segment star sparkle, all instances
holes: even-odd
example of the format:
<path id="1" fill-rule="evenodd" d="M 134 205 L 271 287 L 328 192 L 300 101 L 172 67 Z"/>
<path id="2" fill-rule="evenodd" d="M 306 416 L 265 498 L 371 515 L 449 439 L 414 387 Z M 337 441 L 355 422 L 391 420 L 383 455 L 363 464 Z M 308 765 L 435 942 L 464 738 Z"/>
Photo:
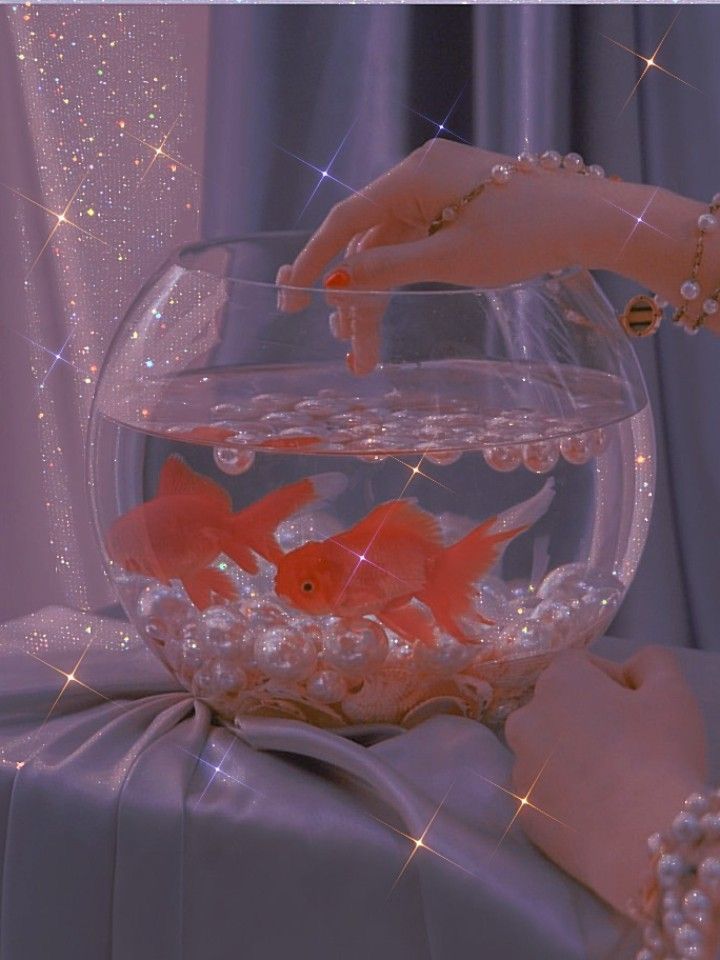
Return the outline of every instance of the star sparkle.
<path id="1" fill-rule="evenodd" d="M 657 62 L 658 55 L 674 25 L 679 15 L 679 10 L 673 18 L 652 54 L 648 57 L 605 34 L 601 34 L 604 38 L 642 61 L 645 65 L 639 77 L 625 101 L 618 115 L 622 114 L 632 99 L 646 75 L 652 69 L 656 69 L 670 77 L 699 92 L 697 87 L 675 74 Z"/>
<path id="2" fill-rule="evenodd" d="M 186 164 L 165 150 L 166 145 L 183 114 L 179 113 L 165 134 L 162 135 L 159 145 L 154 144 L 124 129 L 125 121 L 120 121 L 123 125 L 123 134 L 127 136 L 149 149 L 152 155 L 149 163 L 144 170 L 140 179 L 143 181 L 154 165 L 161 157 L 167 160 L 172 164 L 188 171 L 197 177 L 196 171 L 190 166 Z"/>
<path id="3" fill-rule="evenodd" d="M 533 810 L 561 826 L 574 830 L 575 828 L 552 815 L 531 801 L 531 796 L 555 751 L 552 751 L 542 765 L 524 796 L 519 795 L 499 784 L 475 770 L 471 771 L 477 776 L 517 801 L 518 806 L 507 826 L 490 856 L 489 862 L 495 857 L 505 839 L 522 812 L 528 808 Z"/>
<path id="4" fill-rule="evenodd" d="M 305 211 L 317 193 L 322 183 L 329 180 L 341 186 L 353 195 L 361 197 L 371 203 L 376 203 L 362 191 L 357 190 L 331 173 L 331 169 L 338 157 L 349 136 L 357 122 L 357 117 L 341 140 L 325 167 L 319 167 L 276 143 L 272 144 L 278 149 L 320 175 L 318 180 L 304 204 L 295 223 L 299 222 Z"/>
<path id="5" fill-rule="evenodd" d="M 478 879 L 475 874 L 456 861 L 446 856 L 436 849 L 424 842 L 456 783 L 453 782 L 434 811 L 419 837 L 414 837 L 381 819 L 374 816 L 375 820 L 410 842 L 412 846 L 409 854 L 394 881 L 387 896 L 389 898 L 406 872 L 418 852 L 422 850 L 455 867 L 473 878 Z"/>
<path id="6" fill-rule="evenodd" d="M 233 738 L 219 762 L 215 763 L 206 759 L 199 755 L 185 749 L 181 748 L 183 752 L 190 756 L 203 766 L 208 768 L 211 772 L 209 779 L 194 806 L 198 806 L 202 801 L 217 777 L 221 777 L 234 783 L 242 785 L 252 792 L 266 799 L 268 798 L 251 786 L 248 782 L 231 774 L 224 769 L 224 765 L 236 742 Z"/>
<path id="7" fill-rule="evenodd" d="M 646 214 L 654 201 L 657 194 L 661 188 L 656 187 L 642 209 L 639 214 L 635 214 L 621 206 L 606 198 L 603 198 L 606 202 L 635 222 L 621 246 L 618 252 L 617 257 L 621 256 L 626 246 L 631 240 L 639 226 L 642 225 L 652 230 L 670 240 L 677 240 L 644 219 Z"/>
<path id="8" fill-rule="evenodd" d="M 106 701 L 113 702 L 113 700 L 78 678 L 77 674 L 90 648 L 94 642 L 94 638 L 87 645 L 69 673 L 31 652 L 27 652 L 29 656 L 46 666 L 65 678 L 65 681 L 47 713 L 38 730 L 39 733 L 48 722 L 71 683 L 76 683 Z"/>
<path id="9" fill-rule="evenodd" d="M 78 373 L 78 368 L 65 357 L 64 353 L 73 335 L 72 330 L 58 352 L 54 351 L 21 333 L 16 332 L 23 339 L 30 344 L 53 357 L 53 361 L 48 368 L 43 379 L 40 384 L 38 389 L 43 390 L 50 375 L 57 364 L 61 362 L 65 364 Z"/>
<path id="10" fill-rule="evenodd" d="M 447 126 L 448 121 L 455 110 L 467 86 L 467 81 L 460 90 L 449 109 L 440 123 L 422 114 L 417 114 L 432 123 L 437 128 L 435 134 L 425 146 L 425 149 L 419 161 L 417 166 L 420 167 L 429 154 L 430 150 L 443 133 L 448 133 L 457 139 L 463 139 L 451 131 Z M 412 112 L 417 113 L 414 109 Z M 467 143 L 469 141 L 462 141 Z"/>
<path id="11" fill-rule="evenodd" d="M 4 183 L 0 183 L 6 189 L 35 206 L 41 209 L 56 220 L 34 259 L 25 277 L 26 284 L 29 277 L 58 230 L 65 226 L 71 227 L 80 233 L 91 238 L 104 245 L 109 246 L 107 242 L 79 225 L 67 216 L 87 178 L 87 173 L 82 178 L 62 211 L 53 210 L 15 188 Z"/>

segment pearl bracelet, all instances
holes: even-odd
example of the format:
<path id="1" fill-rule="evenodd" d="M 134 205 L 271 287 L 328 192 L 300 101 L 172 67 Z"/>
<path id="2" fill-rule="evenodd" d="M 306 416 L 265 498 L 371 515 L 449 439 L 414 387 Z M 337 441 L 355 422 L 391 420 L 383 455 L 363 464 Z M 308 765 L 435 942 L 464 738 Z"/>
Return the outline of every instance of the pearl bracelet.
<path id="1" fill-rule="evenodd" d="M 456 219 L 461 210 L 484 191 L 487 186 L 492 184 L 501 185 L 507 184 L 516 172 L 528 172 L 538 167 L 549 170 L 564 168 L 584 175 L 601 178 L 605 176 L 605 170 L 598 164 L 586 166 L 582 157 L 578 153 L 570 152 L 563 157 L 558 151 L 549 150 L 539 155 L 525 151 L 519 154 L 515 161 L 497 164 L 492 167 L 489 177 L 484 180 L 453 204 L 446 206 L 430 224 L 427 234 L 432 235 Z"/>
<path id="2" fill-rule="evenodd" d="M 502 186 L 508 183 L 516 172 L 529 172 L 537 167 L 549 170 L 564 168 L 588 176 L 601 178 L 605 176 L 604 168 L 596 164 L 586 166 L 580 154 L 572 152 L 563 156 L 557 151 L 549 150 L 539 155 L 524 151 L 513 161 L 493 165 L 488 177 L 454 203 L 445 207 L 429 224 L 428 234 L 432 235 L 452 223 L 466 206 L 480 195 L 490 185 Z M 715 215 L 720 208 L 720 192 L 713 196 L 707 212 L 698 216 L 696 245 L 690 277 L 682 282 L 680 289 L 682 304 L 675 312 L 672 319 L 689 334 L 696 334 L 707 318 L 720 310 L 720 285 L 703 301 L 700 312 L 693 323 L 684 322 L 689 304 L 700 296 L 701 289 L 697 279 L 704 250 L 705 236 L 718 228 L 718 219 Z M 640 294 L 629 299 L 618 320 L 629 335 L 643 337 L 653 334 L 658 329 L 664 309 L 669 304 L 657 295 Z"/>
<path id="3" fill-rule="evenodd" d="M 652 835 L 647 842 L 651 858 L 651 879 L 640 901 L 630 904 L 632 914 L 643 923 L 643 946 L 635 957 L 639 960 L 713 960 L 720 929 L 720 856 L 713 854 L 707 855 L 707 846 L 720 844 L 720 790 L 692 794 L 686 800 L 667 833 Z"/>

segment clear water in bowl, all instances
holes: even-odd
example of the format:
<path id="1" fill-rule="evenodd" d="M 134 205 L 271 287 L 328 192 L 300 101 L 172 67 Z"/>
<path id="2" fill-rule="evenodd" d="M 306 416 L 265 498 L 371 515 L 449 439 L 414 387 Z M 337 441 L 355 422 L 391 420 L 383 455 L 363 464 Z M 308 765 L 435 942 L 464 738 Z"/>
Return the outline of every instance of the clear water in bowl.
<path id="1" fill-rule="evenodd" d="M 145 382 L 138 407 L 126 404 L 123 419 L 98 413 L 95 453 L 134 462 L 134 490 L 95 490 L 98 520 L 110 567 L 124 605 L 152 648 L 189 688 L 227 718 L 240 714 L 285 715 L 332 727 L 365 722 L 413 724 L 433 712 L 452 712 L 497 721 L 523 698 L 547 658 L 566 646 L 588 643 L 608 626 L 634 573 L 647 532 L 653 485 L 652 429 L 649 411 L 630 409 L 621 382 L 606 373 L 568 366 L 453 359 L 421 364 L 383 365 L 384 391 L 372 379 L 349 378 L 342 365 L 219 368 Z"/>

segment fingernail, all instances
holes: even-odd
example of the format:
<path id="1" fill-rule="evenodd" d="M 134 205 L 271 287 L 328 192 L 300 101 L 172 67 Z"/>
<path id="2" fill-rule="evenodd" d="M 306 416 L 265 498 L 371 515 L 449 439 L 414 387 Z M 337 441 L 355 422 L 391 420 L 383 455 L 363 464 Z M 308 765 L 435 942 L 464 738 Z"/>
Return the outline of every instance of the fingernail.
<path id="1" fill-rule="evenodd" d="M 339 268 L 327 276 L 324 281 L 324 286 L 327 288 L 336 289 L 348 287 L 351 280 L 349 272 L 344 268 Z"/>
<path id="2" fill-rule="evenodd" d="M 348 368 L 352 373 L 356 373 L 355 361 L 355 357 L 353 353 L 349 352 L 346 356 L 346 364 Z"/>

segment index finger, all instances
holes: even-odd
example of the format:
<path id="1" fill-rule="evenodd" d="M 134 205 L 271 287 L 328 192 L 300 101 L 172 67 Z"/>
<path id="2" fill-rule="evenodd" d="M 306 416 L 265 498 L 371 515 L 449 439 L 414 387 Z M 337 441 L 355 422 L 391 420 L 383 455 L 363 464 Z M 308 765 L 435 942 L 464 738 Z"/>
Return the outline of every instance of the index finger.
<path id="1" fill-rule="evenodd" d="M 356 193 L 334 206 L 300 252 L 291 266 L 291 276 L 285 282 L 292 286 L 301 287 L 310 287 L 335 255 L 342 251 L 356 234 L 367 230 L 381 222 L 384 218 L 383 206 L 366 194 Z M 288 291 L 287 302 L 287 312 L 294 312 L 307 306 L 310 300 L 307 294 L 293 294 Z"/>

